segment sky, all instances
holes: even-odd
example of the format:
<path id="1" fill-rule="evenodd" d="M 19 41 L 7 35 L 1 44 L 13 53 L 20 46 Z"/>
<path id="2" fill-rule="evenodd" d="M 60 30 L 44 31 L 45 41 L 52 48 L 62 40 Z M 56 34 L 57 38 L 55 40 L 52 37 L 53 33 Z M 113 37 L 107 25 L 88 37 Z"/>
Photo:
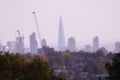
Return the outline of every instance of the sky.
<path id="1" fill-rule="evenodd" d="M 40 34 L 42 39 L 45 38 L 47 42 L 48 45 L 53 46 L 57 45 L 58 39 L 59 19 L 60 16 L 62 16 L 64 30 L 66 42 L 67 44 L 67 39 L 70 37 L 75 37 L 75 39 L 77 43 L 77 45 L 88 44 L 92 44 L 92 40 L 94 36 L 99 36 L 100 42 L 102 44 L 113 43 L 116 41 L 120 41 L 120 0 L 0 0 L 0 40 L 2 44 L 6 44 L 7 41 L 14 41 L 16 36 L 18 36 L 17 31 L 18 30 L 20 30 L 21 34 L 25 37 L 25 44 L 28 48 L 29 44 L 29 36 L 32 32 L 36 32 L 36 36 L 38 41 L 38 35 L 35 22 L 34 17 L 32 13 L 35 10 L 39 26 Z"/>

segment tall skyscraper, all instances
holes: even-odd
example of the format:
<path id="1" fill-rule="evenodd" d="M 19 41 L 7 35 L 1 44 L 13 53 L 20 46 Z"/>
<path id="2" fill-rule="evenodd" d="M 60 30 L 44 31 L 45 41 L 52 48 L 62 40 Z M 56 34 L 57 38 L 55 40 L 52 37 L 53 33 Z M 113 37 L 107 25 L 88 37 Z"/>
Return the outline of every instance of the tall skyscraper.
<path id="1" fill-rule="evenodd" d="M 46 47 L 47 45 L 46 44 L 46 40 L 44 39 L 42 39 L 41 43 L 42 47 Z"/>
<path id="2" fill-rule="evenodd" d="M 34 33 L 33 32 L 30 36 L 30 53 L 35 54 L 37 54 L 38 44 L 36 38 L 36 34 Z"/>
<path id="3" fill-rule="evenodd" d="M 120 52 L 120 42 L 115 42 L 115 52 L 118 52 L 116 53 Z"/>
<path id="4" fill-rule="evenodd" d="M 59 28 L 58 39 L 58 50 L 61 51 L 65 50 L 65 40 L 63 27 L 62 18 L 60 15 L 60 19 L 59 22 L 60 20 L 59 24 Z"/>
<path id="5" fill-rule="evenodd" d="M 24 44 L 24 37 L 16 37 L 16 38 L 15 51 L 17 53 L 23 54 L 24 52 L 25 47 Z"/>
<path id="6" fill-rule="evenodd" d="M 68 50 L 71 52 L 75 51 L 76 47 L 76 43 L 74 38 L 72 37 L 71 36 L 68 40 Z"/>
<path id="7" fill-rule="evenodd" d="M 93 51 L 97 51 L 99 48 L 99 38 L 97 36 L 93 38 Z"/>

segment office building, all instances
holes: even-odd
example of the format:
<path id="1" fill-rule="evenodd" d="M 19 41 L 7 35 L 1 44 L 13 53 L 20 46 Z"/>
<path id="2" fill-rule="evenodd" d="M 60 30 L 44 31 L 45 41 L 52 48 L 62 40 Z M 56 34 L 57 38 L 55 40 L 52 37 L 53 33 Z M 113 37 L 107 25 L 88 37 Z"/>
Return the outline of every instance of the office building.
<path id="1" fill-rule="evenodd" d="M 7 52 L 8 50 L 8 46 L 4 45 L 1 47 L 1 51 L 3 52 Z"/>
<path id="2" fill-rule="evenodd" d="M 97 51 L 99 48 L 99 38 L 97 36 L 93 38 L 93 51 Z"/>
<path id="3" fill-rule="evenodd" d="M 46 44 L 46 40 L 44 39 L 42 39 L 41 43 L 42 47 L 48 46 Z"/>
<path id="4" fill-rule="evenodd" d="M 33 54 L 37 54 L 38 44 L 36 38 L 36 34 L 34 33 L 33 32 L 30 36 L 30 53 Z"/>
<path id="5" fill-rule="evenodd" d="M 24 54 L 25 53 L 24 50 L 25 49 L 24 44 L 24 37 L 16 37 L 16 38 L 15 51 L 17 53 Z"/>
<path id="6" fill-rule="evenodd" d="M 75 51 L 76 47 L 76 43 L 74 38 L 72 37 L 71 36 L 68 40 L 68 50 L 71 52 Z"/>
<path id="7" fill-rule="evenodd" d="M 11 53 L 15 53 L 15 46 L 16 42 L 14 41 L 9 41 L 8 40 L 7 45 L 9 49 L 10 54 Z"/>

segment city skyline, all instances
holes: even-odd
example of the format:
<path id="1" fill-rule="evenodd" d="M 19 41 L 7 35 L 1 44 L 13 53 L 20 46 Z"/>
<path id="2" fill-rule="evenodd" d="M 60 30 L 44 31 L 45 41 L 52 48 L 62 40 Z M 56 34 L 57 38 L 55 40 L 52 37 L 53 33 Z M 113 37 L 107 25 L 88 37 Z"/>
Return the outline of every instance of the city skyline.
<path id="1" fill-rule="evenodd" d="M 30 36 L 29 43 L 30 41 L 29 45 L 31 46 L 28 47 L 24 46 L 24 37 L 22 36 L 16 37 L 16 41 L 9 41 L 5 42 L 8 44 L 6 45 L 0 44 L 0 51 L 1 49 L 4 53 L 4 51 L 15 52 L 15 53 L 18 52 L 22 52 L 24 53 L 29 52 L 33 54 L 34 53 L 36 53 L 36 50 L 39 49 L 41 49 L 42 47 L 46 47 L 54 49 L 58 51 L 64 51 L 69 50 L 70 52 L 84 50 L 82 51 L 92 52 L 96 51 L 100 49 L 106 49 L 106 50 L 114 52 L 115 50 L 115 52 L 119 52 L 120 48 L 120 42 L 115 42 L 112 44 L 104 45 L 100 43 L 99 42 L 99 37 L 97 36 L 93 37 L 93 39 L 91 41 L 93 42 L 88 44 L 76 46 L 76 41 L 74 37 L 72 37 L 68 38 L 66 46 L 63 47 L 59 49 L 59 47 L 58 49 L 59 45 L 57 46 L 53 46 L 55 47 L 47 45 L 47 41 L 44 39 L 41 40 L 41 46 L 43 46 L 40 48 L 39 48 L 37 42 L 35 32 L 33 32 L 28 36 Z M 109 48 L 110 46 L 111 48 L 111 49 Z M 24 50 L 21 49 L 24 48 Z"/>
<path id="2" fill-rule="evenodd" d="M 16 30 L 20 30 L 22 35 L 25 39 L 25 46 L 29 46 L 29 35 L 31 32 L 35 32 L 37 34 L 36 26 L 34 20 L 34 18 L 32 14 L 32 11 L 35 11 L 37 16 L 39 26 L 40 30 L 41 37 L 43 40 L 43 38 L 47 40 L 47 44 L 51 46 L 56 46 L 57 44 L 58 34 L 59 20 L 59 16 L 62 16 L 64 24 L 64 29 L 66 40 L 71 36 L 75 37 L 76 41 L 76 45 L 91 44 L 92 44 L 91 41 L 94 36 L 99 36 L 101 45 L 102 44 L 113 43 L 117 41 L 119 42 L 120 40 L 120 36 L 119 38 L 120 30 L 119 32 L 120 26 L 120 22 L 119 24 L 120 19 L 119 0 L 112 1 L 112 0 L 107 1 L 103 0 L 97 0 L 99 1 L 94 0 L 88 1 L 90 0 L 74 0 L 76 1 L 69 0 L 62 0 L 58 1 L 54 0 L 47 0 L 41 1 L 43 0 L 35 1 L 28 1 L 30 0 L 23 1 L 25 0 L 17 1 L 13 0 L 9 1 L 5 0 L 1 0 L 0 3 L 0 7 L 1 11 L 0 20 L 0 40 L 2 44 L 6 44 L 7 41 L 14 41 L 16 36 L 17 36 Z M 37 41 L 38 39 L 38 35 L 36 35 Z"/>

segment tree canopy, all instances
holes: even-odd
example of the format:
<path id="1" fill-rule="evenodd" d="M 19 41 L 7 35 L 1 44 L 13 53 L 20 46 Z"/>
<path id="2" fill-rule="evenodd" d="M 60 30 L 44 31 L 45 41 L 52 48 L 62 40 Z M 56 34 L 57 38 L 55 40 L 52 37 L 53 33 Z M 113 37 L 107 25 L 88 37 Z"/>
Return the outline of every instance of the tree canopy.
<path id="1" fill-rule="evenodd" d="M 42 61 L 39 57 L 29 58 L 29 59 L 24 56 L 26 55 L 12 54 L 8 52 L 4 53 L 1 53 L 0 56 L 0 80 L 61 80 L 54 75 L 54 71 L 50 69 L 47 62 L 43 60 Z"/>
<path id="2" fill-rule="evenodd" d="M 120 80 L 120 53 L 117 54 L 116 53 L 112 61 L 112 64 L 108 63 L 105 65 L 106 68 L 110 76 L 109 75 L 109 80 Z"/>

